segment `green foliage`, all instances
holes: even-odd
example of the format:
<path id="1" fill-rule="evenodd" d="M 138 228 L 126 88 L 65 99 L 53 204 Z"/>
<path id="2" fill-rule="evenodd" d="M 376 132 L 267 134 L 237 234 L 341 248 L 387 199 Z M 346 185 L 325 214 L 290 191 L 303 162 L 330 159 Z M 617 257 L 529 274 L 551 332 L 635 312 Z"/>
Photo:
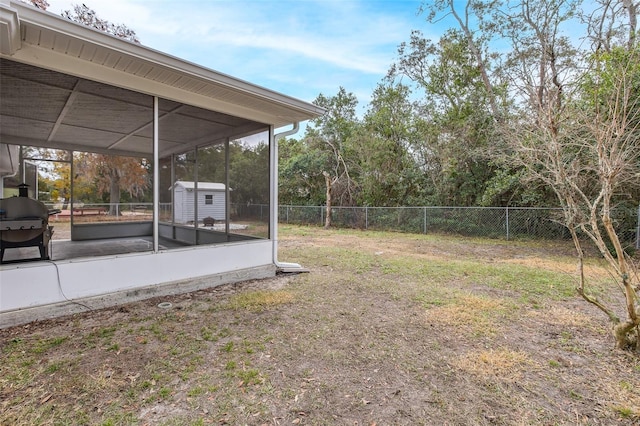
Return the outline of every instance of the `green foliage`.
<path id="1" fill-rule="evenodd" d="M 320 173 L 326 163 L 326 155 L 318 150 L 311 149 L 308 145 L 306 140 L 284 139 L 279 142 L 279 200 L 281 204 L 300 205 L 320 205 L 324 203 L 324 179 Z"/>
<path id="2" fill-rule="evenodd" d="M 322 172 L 328 171 L 332 179 L 332 202 L 338 206 L 354 205 L 387 206 L 432 204 L 465 206 L 479 204 L 487 182 L 498 168 L 488 160 L 487 147 L 493 131 L 493 122 L 486 109 L 487 97 L 479 72 L 465 39 L 459 32 L 450 31 L 436 44 L 423 39 L 418 31 L 413 33 L 411 45 L 401 48 L 401 61 L 394 69 L 395 75 L 404 74 L 413 79 L 426 94 L 422 102 L 410 101 L 413 95 L 410 88 L 389 78 L 378 85 L 373 94 L 371 103 L 362 121 L 355 117 L 356 99 L 341 88 L 335 97 L 318 96 L 315 103 L 327 109 L 327 114 L 313 121 L 303 139 L 282 143 L 280 174 L 280 204 L 324 204 L 326 188 Z"/>
<path id="3" fill-rule="evenodd" d="M 410 204 L 420 199 L 422 195 L 423 179 L 417 164 L 411 155 L 411 147 L 417 143 L 415 129 L 419 120 L 415 107 L 409 100 L 411 93 L 408 86 L 387 82 L 378 85 L 374 93 L 370 108 L 365 115 L 363 124 L 353 138 L 353 150 L 359 160 L 356 168 L 360 191 L 358 198 L 358 205 L 383 206 L 396 206 Z"/>
<path id="4" fill-rule="evenodd" d="M 481 199 L 478 204 L 485 207 L 494 206 L 531 207 L 541 206 L 548 207 L 557 205 L 557 200 L 554 193 L 546 186 L 542 185 L 537 182 L 528 181 L 526 175 L 525 170 L 521 168 L 512 168 L 508 163 L 502 163 L 498 159 L 495 173 L 485 183 L 485 188 Z"/>
<path id="5" fill-rule="evenodd" d="M 232 189 L 231 196 L 233 203 L 240 204 L 269 204 L 269 147 L 267 141 L 264 140 L 252 146 L 239 141 L 235 141 L 230 144 L 229 185 Z M 265 138 L 268 136 L 264 134 Z"/>
<path id="6" fill-rule="evenodd" d="M 280 204 L 323 205 L 326 197 L 322 171 L 328 171 L 334 179 L 332 200 L 334 206 L 390 206 L 433 205 L 456 206 L 557 206 L 556 195 L 548 186 L 528 179 L 524 169 L 501 160 L 511 154 L 508 143 L 514 123 L 518 126 L 530 125 L 532 134 L 539 130 L 558 131 L 559 119 L 555 114 L 567 105 L 576 86 L 583 92 L 607 93 L 614 83 L 613 67 L 636 56 L 629 54 L 629 46 L 638 43 L 631 33 L 625 38 L 625 21 L 630 18 L 623 8 L 602 18 L 617 22 L 610 33 L 588 34 L 599 41 L 597 58 L 604 72 L 588 75 L 580 85 L 576 84 L 589 55 L 581 55 L 565 32 L 580 13 L 576 2 L 541 2 L 533 0 L 508 9 L 495 2 L 476 2 L 459 9 L 453 2 L 438 1 L 422 7 L 428 22 L 434 23 L 445 15 L 455 17 L 460 29 L 450 29 L 437 40 L 428 40 L 419 29 L 411 32 L 410 40 L 399 45 L 397 62 L 391 65 L 388 75 L 373 92 L 371 101 L 361 121 L 355 114 L 356 99 L 342 87 L 335 97 L 318 96 L 315 103 L 327 109 L 327 114 L 313 121 L 303 139 L 282 142 L 280 173 Z M 637 205 L 640 194 L 632 184 L 627 193 L 619 195 Z M 637 96 L 640 79 L 637 72 L 629 91 Z M 596 109 L 596 102 L 583 102 L 583 108 Z M 362 219 L 352 216 L 347 222 L 357 224 Z M 507 46 L 511 49 L 495 50 L 495 46 Z M 592 25 L 600 17 L 591 15 Z M 561 160 L 570 165 L 570 157 Z M 351 214 L 345 210 L 336 216 Z"/>

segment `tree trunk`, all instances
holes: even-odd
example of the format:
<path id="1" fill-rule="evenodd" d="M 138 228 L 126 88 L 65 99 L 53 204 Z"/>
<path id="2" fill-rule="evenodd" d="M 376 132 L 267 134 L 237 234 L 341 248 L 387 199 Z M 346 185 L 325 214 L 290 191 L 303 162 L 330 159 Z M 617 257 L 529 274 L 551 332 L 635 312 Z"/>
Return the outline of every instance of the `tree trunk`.
<path id="1" fill-rule="evenodd" d="M 483 57 L 477 45 L 474 41 L 474 37 L 472 32 L 467 23 L 469 18 L 468 15 L 468 11 L 465 12 L 465 19 L 464 21 L 456 11 L 454 7 L 454 2 L 450 0 L 449 5 L 451 13 L 458 22 L 461 29 L 465 35 L 469 48 L 477 61 L 477 65 L 481 73 L 482 82 L 487 92 L 488 96 L 489 105 L 494 118 L 497 121 L 500 117 L 500 111 L 496 102 L 493 86 L 489 78 L 487 67 L 487 62 Z M 471 3 L 467 3 L 468 6 Z"/>
<path id="2" fill-rule="evenodd" d="M 111 177 L 110 188 L 110 201 L 109 214 L 115 216 L 119 216 L 120 212 L 119 205 L 121 192 L 119 179 L 116 177 Z"/>
<path id="3" fill-rule="evenodd" d="M 609 214 L 610 210 L 608 199 L 606 197 L 603 209 L 602 218 L 602 222 L 609 238 L 614 247 L 618 264 L 618 273 L 621 279 L 621 283 L 625 297 L 628 320 L 619 324 L 614 327 L 614 335 L 616 339 L 616 347 L 623 349 L 630 346 L 638 348 L 638 328 L 640 324 L 640 316 L 637 311 L 636 302 L 637 295 L 630 279 L 630 269 L 622 245 L 614 228 Z"/>
<path id="4" fill-rule="evenodd" d="M 629 35 L 627 45 L 628 49 L 630 52 L 635 44 L 637 28 L 637 6 L 633 0 L 622 0 L 623 7 L 626 8 L 629 16 Z"/>
<path id="5" fill-rule="evenodd" d="M 640 343 L 638 340 L 640 337 L 638 334 L 638 325 L 632 321 L 628 320 L 617 324 L 613 327 L 613 332 L 616 342 L 616 348 L 625 350 L 626 349 L 633 348 L 637 349 L 640 348 Z"/>
<path id="6" fill-rule="evenodd" d="M 331 226 L 331 206 L 332 208 L 331 199 L 331 182 L 330 175 L 324 170 L 323 174 L 325 178 L 326 190 L 326 208 L 325 223 L 324 228 L 327 229 Z"/>

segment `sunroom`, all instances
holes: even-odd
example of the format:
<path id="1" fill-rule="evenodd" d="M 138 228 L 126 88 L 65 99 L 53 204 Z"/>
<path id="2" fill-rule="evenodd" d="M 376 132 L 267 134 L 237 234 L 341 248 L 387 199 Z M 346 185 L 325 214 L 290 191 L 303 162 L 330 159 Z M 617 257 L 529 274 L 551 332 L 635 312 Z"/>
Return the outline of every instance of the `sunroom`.
<path id="1" fill-rule="evenodd" d="M 49 210 L 42 226 L 65 238 L 50 238 L 45 257 L 28 243 L 6 244 L 0 269 L 0 326 L 4 326 L 153 296 L 189 291 L 222 283 L 275 275 L 277 265 L 277 129 L 288 129 L 323 112 L 321 108 L 86 27 L 16 1 L 0 0 L 0 115 L 1 197 L 4 201 L 18 193 L 45 205 Z M 193 208 L 182 208 L 176 221 L 176 190 L 178 182 L 189 183 Z M 13 211 L 2 215 L 0 238 L 5 241 L 13 226 L 21 224 Z M 209 224 L 200 212 L 215 200 L 222 215 Z M 38 185 L 43 176 L 57 176 L 59 188 L 43 192 Z M 214 182 L 222 192 L 214 197 L 205 191 Z"/>

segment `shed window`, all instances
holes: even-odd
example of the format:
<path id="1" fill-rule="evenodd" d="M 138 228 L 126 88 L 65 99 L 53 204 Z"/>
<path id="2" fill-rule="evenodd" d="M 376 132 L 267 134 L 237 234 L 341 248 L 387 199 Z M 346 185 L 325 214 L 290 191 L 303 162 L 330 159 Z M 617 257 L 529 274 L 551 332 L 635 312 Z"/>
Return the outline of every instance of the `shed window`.
<path id="1" fill-rule="evenodd" d="M 205 204 L 208 205 L 212 205 L 213 203 L 213 195 L 205 195 Z"/>

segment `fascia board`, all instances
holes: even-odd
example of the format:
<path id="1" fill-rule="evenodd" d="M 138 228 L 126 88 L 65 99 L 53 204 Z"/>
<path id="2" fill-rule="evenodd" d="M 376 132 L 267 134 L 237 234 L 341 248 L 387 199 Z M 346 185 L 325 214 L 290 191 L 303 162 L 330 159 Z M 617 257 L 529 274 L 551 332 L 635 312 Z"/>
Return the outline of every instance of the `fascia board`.
<path id="1" fill-rule="evenodd" d="M 3 1 L 0 1 L 0 53 L 4 55 L 12 55 L 21 48 L 20 26 L 19 25 L 18 11 Z"/>

